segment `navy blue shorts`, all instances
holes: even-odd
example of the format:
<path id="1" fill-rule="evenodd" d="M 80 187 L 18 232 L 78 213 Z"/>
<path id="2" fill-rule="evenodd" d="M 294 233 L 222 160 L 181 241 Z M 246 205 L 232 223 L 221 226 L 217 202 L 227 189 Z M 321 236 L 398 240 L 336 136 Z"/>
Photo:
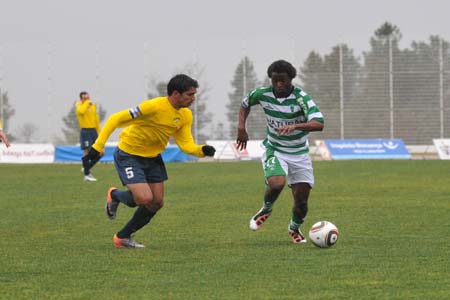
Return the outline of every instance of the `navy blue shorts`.
<path id="1" fill-rule="evenodd" d="M 114 154 L 114 162 L 120 178 L 123 185 L 138 183 L 159 183 L 167 180 L 168 178 L 164 162 L 163 161 L 161 155 L 153 158 L 147 158 L 129 154 L 117 148 Z"/>
<path id="2" fill-rule="evenodd" d="M 98 136 L 98 134 L 95 128 L 82 128 L 80 132 L 80 147 L 82 150 L 89 149 L 95 142 Z"/>

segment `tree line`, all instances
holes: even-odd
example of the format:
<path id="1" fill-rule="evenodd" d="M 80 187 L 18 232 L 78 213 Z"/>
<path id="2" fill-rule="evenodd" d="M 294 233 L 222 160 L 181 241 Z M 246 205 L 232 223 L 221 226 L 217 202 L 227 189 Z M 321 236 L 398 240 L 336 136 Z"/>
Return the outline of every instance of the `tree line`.
<path id="1" fill-rule="evenodd" d="M 445 107 L 450 107 L 450 44 L 437 35 L 431 35 L 428 41 L 412 41 L 410 47 L 402 50 L 399 45 L 402 35 L 399 28 L 386 21 L 374 31 L 369 43 L 370 48 L 359 58 L 348 44 L 334 45 L 329 53 L 321 54 L 315 51 L 311 51 L 301 66 L 297 66 L 299 71 L 297 81 L 314 99 L 326 116 L 327 129 L 321 134 L 321 138 L 338 138 L 345 131 L 345 138 L 389 138 L 390 125 L 394 126 L 395 137 L 408 137 L 412 131 L 416 134 L 406 142 L 429 143 L 432 133 L 437 130 L 436 117 L 431 117 L 438 115 L 442 98 Z M 271 84 L 266 74 L 258 78 L 252 61 L 247 55 L 238 62 L 230 84 L 231 88 L 224 113 L 229 123 L 227 129 L 224 123 L 212 124 L 212 115 L 208 108 L 210 87 L 204 75 L 204 68 L 197 64 L 188 64 L 176 72 L 185 73 L 197 79 L 201 85 L 195 106 L 191 107 L 196 118 L 193 130 L 199 141 L 203 142 L 207 139 L 233 139 L 237 131 L 237 119 L 241 101 L 250 91 L 259 86 L 267 86 Z M 74 105 L 62 119 L 65 127 L 61 129 L 64 138 L 59 143 L 73 144 L 78 142 L 79 129 L 75 114 Z M 251 139 L 263 139 L 265 135 L 265 118 L 263 112 L 251 113 L 247 123 Z M 2 91 L 3 122 L 6 130 L 15 111 L 9 101 L 8 94 Z M 149 99 L 166 94 L 166 81 L 153 80 L 147 95 Z M 34 131 L 32 124 L 24 124 L 12 139 L 25 136 L 29 139 Z M 339 127 L 341 119 L 342 100 L 344 101 L 345 117 L 346 121 L 343 128 Z M 99 109 L 100 119 L 103 121 L 107 113 L 100 104 Z M 392 124 L 391 109 L 395 109 L 396 124 Z M 423 107 L 428 107 L 432 112 L 424 114 Z M 450 132 L 450 124 L 445 124 L 445 129 Z M 391 107 L 393 98 L 395 107 Z M 258 106 L 252 110 L 261 110 Z"/>

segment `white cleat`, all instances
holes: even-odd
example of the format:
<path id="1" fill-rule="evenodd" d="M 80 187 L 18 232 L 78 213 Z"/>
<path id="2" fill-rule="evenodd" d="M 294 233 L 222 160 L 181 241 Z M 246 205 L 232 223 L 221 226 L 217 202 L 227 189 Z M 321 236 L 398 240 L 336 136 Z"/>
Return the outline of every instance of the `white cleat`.
<path id="1" fill-rule="evenodd" d="M 269 217 L 271 213 L 271 212 L 264 211 L 263 207 L 256 215 L 251 218 L 249 226 L 251 230 L 255 231 L 261 228 L 262 226 Z"/>
<path id="2" fill-rule="evenodd" d="M 131 238 L 125 238 L 121 239 L 117 237 L 117 233 L 113 238 L 114 242 L 114 246 L 117 248 L 140 248 L 145 248 L 145 245 L 139 243 L 130 237 Z"/>
<path id="3" fill-rule="evenodd" d="M 307 241 L 304 235 L 299 228 L 295 230 L 290 228 L 290 226 L 288 226 L 288 232 L 291 238 L 291 240 L 294 244 L 307 243 Z"/>
<path id="4" fill-rule="evenodd" d="M 93 176 L 92 174 L 89 174 L 84 176 L 84 181 L 90 182 L 94 182 L 98 180 L 94 177 Z"/>

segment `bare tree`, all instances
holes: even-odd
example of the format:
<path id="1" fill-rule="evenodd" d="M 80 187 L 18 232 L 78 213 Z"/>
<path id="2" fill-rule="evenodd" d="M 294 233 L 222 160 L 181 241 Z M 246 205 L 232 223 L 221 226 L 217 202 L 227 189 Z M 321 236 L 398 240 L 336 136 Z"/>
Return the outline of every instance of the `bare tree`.
<path id="1" fill-rule="evenodd" d="M 150 84 L 152 88 L 147 94 L 148 99 L 152 99 L 156 97 L 158 97 L 165 96 L 167 93 L 167 82 L 163 81 L 158 81 L 154 79 L 152 79 L 150 83 Z"/>
<path id="2" fill-rule="evenodd" d="M 76 144 L 79 140 L 79 135 L 80 129 L 75 110 L 75 105 L 72 105 L 68 113 L 62 119 L 65 126 L 62 130 L 64 136 L 64 140 L 62 141 L 58 139 L 57 141 L 66 144 Z M 106 116 L 106 110 L 98 103 L 97 110 L 97 114 L 98 112 L 100 123 L 104 120 Z"/>
<path id="3" fill-rule="evenodd" d="M 208 125 L 212 120 L 212 114 L 207 111 L 206 104 L 209 96 L 208 95 L 210 88 L 207 82 L 203 80 L 204 74 L 204 68 L 194 62 L 190 64 L 187 64 L 178 70 L 177 73 L 183 73 L 195 79 L 199 82 L 199 87 L 194 104 L 190 108 L 194 116 L 194 122 L 192 126 L 193 134 L 197 142 L 204 142 L 208 137 L 206 133 Z M 147 95 L 149 99 L 167 95 L 167 82 L 154 79 L 150 81 L 151 91 L 149 91 Z"/>
<path id="4" fill-rule="evenodd" d="M 31 143 L 34 139 L 35 141 L 35 136 L 38 132 L 38 128 L 34 123 L 28 122 L 22 125 L 18 130 L 17 139 L 17 141 L 27 143 Z"/>
<path id="5" fill-rule="evenodd" d="M 204 74 L 205 68 L 197 63 L 191 63 L 186 65 L 180 70 L 180 73 L 184 73 L 193 78 L 197 80 L 199 84 L 199 88 L 196 96 L 196 100 L 191 107 L 194 117 L 194 121 L 192 129 L 197 142 L 205 142 L 208 137 L 205 132 L 209 124 L 212 120 L 212 114 L 207 110 L 208 95 L 210 91 L 209 83 L 204 80 Z"/>
<path id="6" fill-rule="evenodd" d="M 9 122 L 11 118 L 15 114 L 15 110 L 13 106 L 11 104 L 9 100 L 9 97 L 7 92 L 0 89 L 0 119 L 2 119 L 3 127 L 4 132 L 8 132 L 9 126 Z M 16 137 L 10 133 L 8 133 L 8 139 L 12 142 L 15 141 Z"/>

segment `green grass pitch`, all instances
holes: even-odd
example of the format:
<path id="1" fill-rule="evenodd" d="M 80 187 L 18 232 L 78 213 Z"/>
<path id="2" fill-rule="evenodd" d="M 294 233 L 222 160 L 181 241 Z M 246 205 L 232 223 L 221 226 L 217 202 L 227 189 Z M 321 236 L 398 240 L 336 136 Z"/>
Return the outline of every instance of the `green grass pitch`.
<path id="1" fill-rule="evenodd" d="M 292 201 L 289 190 L 285 189 L 275 206 L 272 216 L 258 233 L 248 230 L 249 219 L 260 207 L 264 186 L 259 162 L 225 163 L 176 163 L 167 165 L 170 178 L 166 185 L 165 207 L 148 226 L 136 234 L 136 239 L 148 247 L 142 250 L 114 249 L 111 236 L 130 218 L 133 210 L 121 205 L 116 221 L 108 221 L 103 210 L 107 187 L 120 184 L 112 164 L 99 164 L 93 171 L 99 181 L 95 183 L 83 183 L 79 165 L 0 165 L 0 299 L 297 299 L 450 299 L 450 161 L 336 161 L 314 163 L 316 183 L 310 199 L 309 214 L 303 227 L 305 231 L 318 220 L 330 220 L 338 226 L 342 235 L 334 247 L 326 250 L 317 248 L 310 244 L 291 245 L 287 231 Z"/>

